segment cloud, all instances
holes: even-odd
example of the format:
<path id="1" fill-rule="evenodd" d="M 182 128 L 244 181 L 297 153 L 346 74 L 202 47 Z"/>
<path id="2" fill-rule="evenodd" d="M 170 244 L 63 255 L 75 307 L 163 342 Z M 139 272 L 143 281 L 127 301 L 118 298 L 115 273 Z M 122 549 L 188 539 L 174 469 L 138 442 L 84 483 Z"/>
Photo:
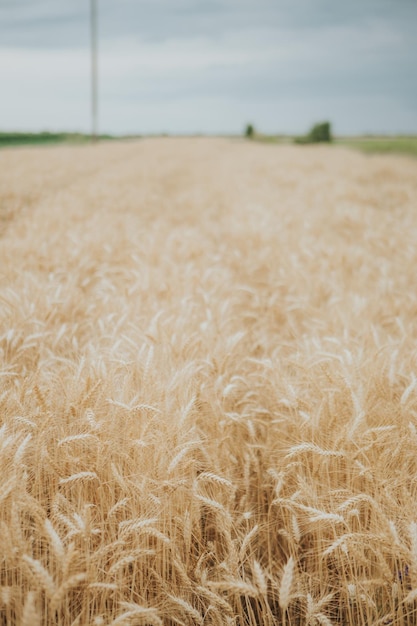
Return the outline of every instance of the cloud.
<path id="1" fill-rule="evenodd" d="M 191 38 L 203 36 L 215 39 L 219 37 L 244 30 L 258 30 L 266 26 L 277 29 L 296 30 L 301 37 L 305 31 L 320 31 L 327 28 L 341 25 L 361 27 L 379 15 L 400 32 L 408 31 L 412 36 L 417 15 L 415 0 L 351 0 L 345 3 L 340 3 L 333 0 L 234 0 L 117 0 L 98 0 L 100 32 L 102 40 L 107 41 L 129 38 L 160 42 L 166 39 Z M 89 28 L 89 2 L 85 0 L 2 0 L 0 7 L 0 41 L 6 46 L 51 48 L 60 47 L 75 47 L 88 44 Z"/>
<path id="2" fill-rule="evenodd" d="M 387 130 L 417 130 L 417 87 L 413 78 L 417 47 L 411 17 L 417 17 L 416 4 L 410 0 L 353 0 L 349 3 L 336 3 L 332 0 L 210 0 L 202 2 L 195 0 L 100 0 L 100 119 L 103 130 L 122 132 L 169 130 L 174 131 L 238 131 L 249 118 L 268 131 L 302 131 L 311 118 L 328 116 L 344 132 L 378 129 L 383 130 L 382 116 Z M 88 4 L 85 0 L 58 1 L 42 0 L 3 0 L 0 10 L 0 78 L 3 86 L 1 126 L 88 129 L 90 73 Z M 372 118 L 371 105 L 378 109 Z"/>

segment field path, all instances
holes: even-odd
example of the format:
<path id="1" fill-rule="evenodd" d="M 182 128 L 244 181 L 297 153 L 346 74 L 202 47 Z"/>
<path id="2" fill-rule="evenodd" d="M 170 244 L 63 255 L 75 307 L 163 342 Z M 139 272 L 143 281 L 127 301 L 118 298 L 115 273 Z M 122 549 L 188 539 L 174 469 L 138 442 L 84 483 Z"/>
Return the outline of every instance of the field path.
<path id="1" fill-rule="evenodd" d="M 270 146 L 237 140 L 164 138 L 76 147 L 9 149 L 0 152 L 0 423 L 0 588 L 0 623 L 96 626 L 113 624 L 277 624 L 286 614 L 292 624 L 370 624 L 386 618 L 411 626 L 416 618 L 411 589 L 417 588 L 417 454 L 417 160 L 390 156 L 368 156 L 336 147 Z"/>

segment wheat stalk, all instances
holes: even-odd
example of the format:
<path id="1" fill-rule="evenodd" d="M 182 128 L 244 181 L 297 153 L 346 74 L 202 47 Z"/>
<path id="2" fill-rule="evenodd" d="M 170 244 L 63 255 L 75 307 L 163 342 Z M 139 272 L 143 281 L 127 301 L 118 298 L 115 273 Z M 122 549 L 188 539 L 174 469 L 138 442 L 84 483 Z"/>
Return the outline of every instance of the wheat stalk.
<path id="1" fill-rule="evenodd" d="M 283 568 L 281 580 L 278 591 L 279 605 L 281 609 L 282 613 L 283 624 L 285 625 L 286 619 L 286 613 L 290 603 L 291 599 L 291 590 L 293 585 L 295 562 L 292 556 L 290 556 Z"/>
<path id="2" fill-rule="evenodd" d="M 36 607 L 35 594 L 33 591 L 29 591 L 26 596 L 23 608 L 22 615 L 22 626 L 41 626 L 41 618 L 38 612 Z"/>

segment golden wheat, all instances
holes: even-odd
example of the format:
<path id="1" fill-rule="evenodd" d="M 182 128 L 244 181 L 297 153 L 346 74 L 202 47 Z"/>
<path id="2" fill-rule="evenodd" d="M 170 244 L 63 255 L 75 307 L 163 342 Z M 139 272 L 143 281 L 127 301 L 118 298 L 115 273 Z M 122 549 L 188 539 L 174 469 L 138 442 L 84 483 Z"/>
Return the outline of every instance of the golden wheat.
<path id="1" fill-rule="evenodd" d="M 93 146 L 0 151 L 0 624 L 5 626 L 228 625 L 415 625 L 417 618 L 417 272 L 417 162 L 399 157 L 370 157 L 331 147 L 277 147 L 214 139 L 155 139 Z"/>

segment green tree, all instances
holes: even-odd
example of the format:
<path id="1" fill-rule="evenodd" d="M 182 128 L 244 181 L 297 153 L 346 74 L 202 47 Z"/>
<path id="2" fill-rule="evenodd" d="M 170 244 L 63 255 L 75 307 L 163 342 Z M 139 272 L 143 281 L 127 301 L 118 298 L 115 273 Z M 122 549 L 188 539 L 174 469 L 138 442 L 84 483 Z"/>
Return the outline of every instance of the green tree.
<path id="1" fill-rule="evenodd" d="M 253 125 L 248 123 L 245 129 L 245 136 L 250 139 L 252 139 L 255 133 L 255 130 Z"/>
<path id="2" fill-rule="evenodd" d="M 315 124 L 311 129 L 308 135 L 308 137 L 311 143 L 327 142 L 331 142 L 332 140 L 331 126 L 330 122 L 326 121 L 321 123 Z"/>
<path id="3" fill-rule="evenodd" d="M 295 141 L 296 143 L 305 144 L 312 143 L 331 142 L 333 138 L 332 139 L 331 123 L 327 121 L 316 124 L 312 127 L 307 135 L 300 137 L 296 138 Z"/>

